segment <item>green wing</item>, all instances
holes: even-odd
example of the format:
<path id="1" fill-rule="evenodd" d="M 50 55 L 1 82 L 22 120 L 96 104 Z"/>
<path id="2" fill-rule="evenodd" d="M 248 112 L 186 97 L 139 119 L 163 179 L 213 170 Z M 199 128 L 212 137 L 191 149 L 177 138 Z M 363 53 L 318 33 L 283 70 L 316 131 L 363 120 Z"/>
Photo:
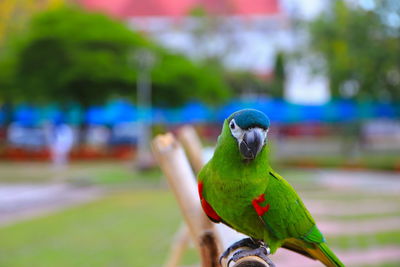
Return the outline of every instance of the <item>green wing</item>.
<path id="1" fill-rule="evenodd" d="M 266 227 L 273 237 L 282 241 L 282 246 L 286 248 L 311 258 L 319 260 L 327 266 L 332 267 L 342 267 L 344 265 L 329 248 L 324 237 L 317 227 L 311 215 L 291 185 L 278 174 L 270 170 L 270 182 L 265 193 L 265 202 L 270 204 L 270 209 L 262 217 Z"/>
<path id="2" fill-rule="evenodd" d="M 312 217 L 291 185 L 278 174 L 272 171 L 269 172 L 270 177 L 268 186 L 265 192 L 265 203 L 270 204 L 270 209 L 262 217 L 268 230 L 271 232 L 272 236 L 279 240 L 283 240 L 289 238 L 300 238 L 306 235 L 311 230 L 315 223 Z M 321 240 L 324 238 L 321 234 Z"/>

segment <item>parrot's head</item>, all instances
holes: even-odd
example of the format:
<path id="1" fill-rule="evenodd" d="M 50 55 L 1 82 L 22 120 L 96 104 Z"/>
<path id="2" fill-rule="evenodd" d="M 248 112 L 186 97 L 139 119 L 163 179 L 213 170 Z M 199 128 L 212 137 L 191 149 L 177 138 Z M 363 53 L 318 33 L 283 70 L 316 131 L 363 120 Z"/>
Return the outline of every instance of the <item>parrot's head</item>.
<path id="1" fill-rule="evenodd" d="M 258 154 L 263 148 L 266 144 L 267 140 L 267 134 L 269 129 L 270 123 L 269 119 L 263 112 L 253 109 L 243 109 L 232 114 L 226 121 L 232 136 L 237 142 L 238 147 L 241 154 L 243 158 L 247 160 L 251 160 L 255 159 Z"/>

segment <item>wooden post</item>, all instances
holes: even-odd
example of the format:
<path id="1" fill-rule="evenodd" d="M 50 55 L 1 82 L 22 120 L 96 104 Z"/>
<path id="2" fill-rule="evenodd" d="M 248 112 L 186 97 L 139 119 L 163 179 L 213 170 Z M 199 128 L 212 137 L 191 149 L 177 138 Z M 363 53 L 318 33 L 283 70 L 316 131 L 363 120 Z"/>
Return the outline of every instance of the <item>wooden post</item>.
<path id="1" fill-rule="evenodd" d="M 182 144 L 188 157 L 191 164 L 196 174 L 200 172 L 201 168 L 204 166 L 203 155 L 203 150 L 202 145 L 200 139 L 195 130 L 192 126 L 187 125 L 182 127 L 178 130 L 178 139 Z"/>
<path id="2" fill-rule="evenodd" d="M 186 224 L 185 224 L 180 227 L 179 231 L 175 235 L 173 244 L 171 248 L 170 256 L 166 264 L 165 263 L 165 267 L 177 267 L 187 246 L 190 240 L 190 235 L 189 230 Z"/>
<path id="3" fill-rule="evenodd" d="M 204 214 L 201 207 L 194 175 L 190 165 L 181 146 L 169 132 L 168 134 L 157 136 L 152 143 L 152 150 L 162 170 L 167 178 L 169 184 L 177 199 L 192 239 L 196 245 L 200 253 L 203 267 L 215 267 L 219 266 L 218 258 L 220 254 L 219 246 L 220 242 L 215 232 L 212 224 Z"/>

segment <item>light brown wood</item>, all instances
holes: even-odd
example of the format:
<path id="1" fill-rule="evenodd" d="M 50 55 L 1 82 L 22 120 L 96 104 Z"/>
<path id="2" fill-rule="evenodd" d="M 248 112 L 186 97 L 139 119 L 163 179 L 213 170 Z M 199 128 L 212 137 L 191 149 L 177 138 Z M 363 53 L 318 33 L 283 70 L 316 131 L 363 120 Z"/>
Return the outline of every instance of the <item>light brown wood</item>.
<path id="1" fill-rule="evenodd" d="M 190 240 L 189 230 L 186 224 L 183 224 L 180 228 L 178 232 L 176 234 L 172 243 L 172 245 L 168 260 L 164 266 L 165 267 L 174 267 L 178 266 L 184 252 L 187 247 Z"/>
<path id="2" fill-rule="evenodd" d="M 172 134 L 168 133 L 167 134 L 158 136 L 152 141 L 152 150 L 163 172 L 167 178 L 170 187 L 176 197 L 189 231 L 191 237 L 198 249 L 200 253 L 203 267 L 215 267 L 219 266 L 218 259 L 220 243 L 218 237 L 215 233 L 213 225 L 205 215 L 202 210 L 198 196 L 197 187 L 194 174 L 184 152 L 182 147 Z"/>
<path id="3" fill-rule="evenodd" d="M 200 139 L 195 130 L 193 126 L 185 125 L 178 130 L 178 139 L 182 144 L 192 166 L 196 174 L 199 173 L 204 164 L 203 157 L 203 150 L 202 145 Z"/>

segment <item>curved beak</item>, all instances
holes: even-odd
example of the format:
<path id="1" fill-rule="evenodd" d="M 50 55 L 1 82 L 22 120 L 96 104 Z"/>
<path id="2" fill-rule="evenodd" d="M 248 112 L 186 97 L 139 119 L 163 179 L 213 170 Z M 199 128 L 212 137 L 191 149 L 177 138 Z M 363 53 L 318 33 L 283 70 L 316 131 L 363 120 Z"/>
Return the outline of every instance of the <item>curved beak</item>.
<path id="1" fill-rule="evenodd" d="M 254 159 L 261 150 L 264 144 L 264 140 L 265 138 L 263 133 L 261 129 L 259 128 L 254 128 L 247 130 L 244 135 L 242 140 L 239 145 L 239 148 L 242 155 L 245 159 Z"/>

